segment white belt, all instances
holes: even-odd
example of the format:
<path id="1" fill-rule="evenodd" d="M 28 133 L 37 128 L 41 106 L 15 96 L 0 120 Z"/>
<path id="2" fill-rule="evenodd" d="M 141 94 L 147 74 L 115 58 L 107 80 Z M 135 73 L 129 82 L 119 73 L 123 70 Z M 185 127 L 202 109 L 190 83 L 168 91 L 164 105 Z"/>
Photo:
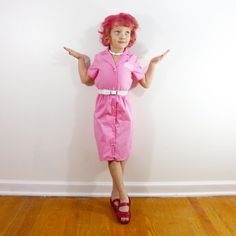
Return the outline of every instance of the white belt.
<path id="1" fill-rule="evenodd" d="M 128 91 L 124 90 L 113 90 L 101 89 L 103 90 L 98 90 L 98 94 L 111 95 L 119 95 L 123 96 L 127 95 Z"/>

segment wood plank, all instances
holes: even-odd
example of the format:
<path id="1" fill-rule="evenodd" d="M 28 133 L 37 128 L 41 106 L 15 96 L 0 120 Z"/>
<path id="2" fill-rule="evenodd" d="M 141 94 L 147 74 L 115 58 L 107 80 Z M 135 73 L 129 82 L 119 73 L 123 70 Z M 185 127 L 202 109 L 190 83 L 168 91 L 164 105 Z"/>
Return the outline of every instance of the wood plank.
<path id="1" fill-rule="evenodd" d="M 23 203 L 21 208 L 17 211 L 16 217 L 12 220 L 4 235 L 10 235 L 8 236 L 17 235 L 23 235 L 25 236 L 30 235 L 32 229 L 34 225 L 37 221 L 38 214 L 41 208 L 43 203 L 46 199 L 42 197 L 24 197 L 25 199 L 24 203 Z"/>
<path id="2" fill-rule="evenodd" d="M 209 197 L 205 198 L 197 198 L 198 202 L 199 202 L 206 213 L 206 214 L 213 226 L 217 229 L 218 235 L 222 235 L 227 236 L 236 235 L 236 198 L 234 197 Z"/>
<path id="3" fill-rule="evenodd" d="M 196 216 L 194 211 L 191 207 L 187 199 L 185 198 L 163 198 L 159 199 L 154 199 L 152 204 L 153 212 L 151 215 L 150 222 L 153 222 L 154 228 L 155 230 L 151 231 L 157 235 L 163 236 L 172 235 L 184 235 L 199 236 L 199 235 L 203 236 L 207 235 L 205 231 L 201 226 L 199 219 Z M 152 218 L 155 219 L 157 220 L 152 220 Z"/>
<path id="4" fill-rule="evenodd" d="M 25 201 L 25 197 L 19 196 L 21 197 L 13 197 L 9 196 L 3 197 L 0 196 L 0 233 L 2 233 L 3 234 L 10 226 L 12 222 L 16 217 L 19 211 L 22 207 Z"/>

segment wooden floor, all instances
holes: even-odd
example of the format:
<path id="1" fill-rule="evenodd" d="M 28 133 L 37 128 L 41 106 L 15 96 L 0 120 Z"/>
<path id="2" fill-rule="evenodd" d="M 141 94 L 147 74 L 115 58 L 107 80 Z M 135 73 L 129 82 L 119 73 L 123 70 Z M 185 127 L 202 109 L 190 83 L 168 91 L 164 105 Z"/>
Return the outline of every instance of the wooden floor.
<path id="1" fill-rule="evenodd" d="M 111 235 L 120 236 L 125 235 L 130 236 L 135 235 L 144 236 L 148 235 L 163 236 L 221 236 L 236 235 L 236 196 L 219 197 L 187 198 L 132 198 L 132 215 L 131 222 L 127 225 L 122 225 L 117 222 L 115 215 L 109 204 L 109 198 L 89 198 L 67 197 L 40 197 L 6 196 L 0 196 L 0 236 L 8 236 L 47 235 L 58 236 L 62 235 L 69 236 L 77 235 L 82 236 L 87 235 L 96 236 L 100 235 L 105 236 Z"/>

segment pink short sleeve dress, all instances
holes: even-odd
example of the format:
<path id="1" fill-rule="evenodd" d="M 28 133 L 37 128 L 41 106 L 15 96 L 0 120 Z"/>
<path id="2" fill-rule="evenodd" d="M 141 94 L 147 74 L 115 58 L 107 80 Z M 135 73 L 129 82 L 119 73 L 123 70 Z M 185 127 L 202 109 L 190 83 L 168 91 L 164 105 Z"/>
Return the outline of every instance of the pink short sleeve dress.
<path id="1" fill-rule="evenodd" d="M 127 96 L 97 94 L 94 116 L 94 131 L 99 157 L 101 161 L 112 161 L 110 160 L 120 161 L 125 160 L 129 157 L 132 150 L 132 137 L 133 133 L 132 118 L 132 112 L 129 100 Z M 138 58 L 127 49 L 125 49 L 124 53 L 120 56 L 119 60 L 115 62 L 108 50 L 102 51 L 96 55 L 93 62 L 88 69 L 88 75 L 95 80 L 94 82 L 97 89 L 120 90 L 129 90 L 131 87 L 133 79 L 138 81 L 144 78 L 144 73 Z"/>

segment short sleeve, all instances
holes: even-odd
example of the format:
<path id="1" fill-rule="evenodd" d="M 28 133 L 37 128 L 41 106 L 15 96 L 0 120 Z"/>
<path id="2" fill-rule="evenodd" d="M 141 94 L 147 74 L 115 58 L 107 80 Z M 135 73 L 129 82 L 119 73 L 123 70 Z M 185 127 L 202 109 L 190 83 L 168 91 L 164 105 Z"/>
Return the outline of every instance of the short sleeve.
<path id="1" fill-rule="evenodd" d="M 140 63 L 140 61 L 136 56 L 136 60 L 134 61 L 134 65 L 132 73 L 132 78 L 138 81 L 144 78 L 145 76 L 143 69 Z"/>
<path id="2" fill-rule="evenodd" d="M 99 62 L 98 55 L 96 55 L 92 64 L 89 66 L 88 70 L 87 74 L 88 72 L 89 78 L 90 76 L 93 80 L 94 79 L 96 78 L 99 71 Z"/>

